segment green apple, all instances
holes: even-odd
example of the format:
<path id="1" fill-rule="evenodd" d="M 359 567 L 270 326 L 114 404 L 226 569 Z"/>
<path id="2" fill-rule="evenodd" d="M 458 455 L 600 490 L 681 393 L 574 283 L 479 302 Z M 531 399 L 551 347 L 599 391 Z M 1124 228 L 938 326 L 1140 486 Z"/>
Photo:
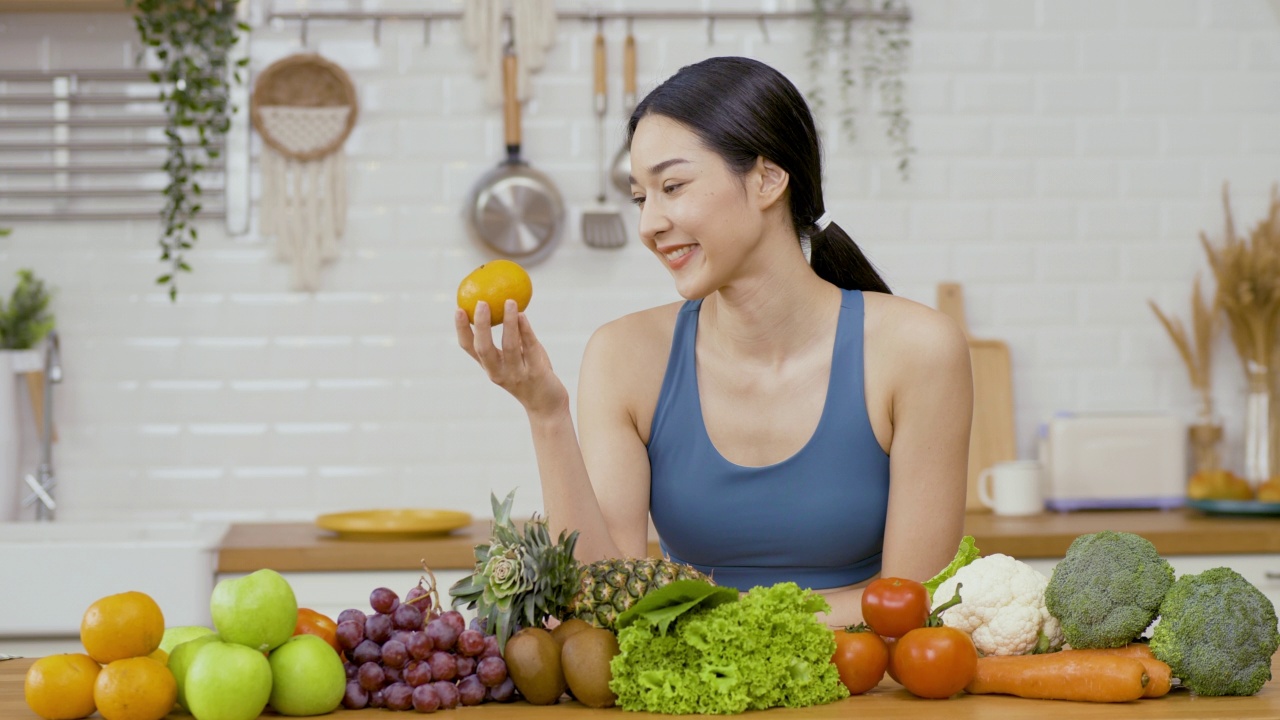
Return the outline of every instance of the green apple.
<path id="1" fill-rule="evenodd" d="M 175 646 L 169 656 L 168 666 L 177 684 L 177 701 L 183 708 L 187 708 L 184 691 L 186 676 L 192 663 L 200 650 L 208 644 L 219 641 L 219 637 L 211 632 L 208 634 L 199 636 L 193 639 Z"/>
<path id="2" fill-rule="evenodd" d="M 223 641 L 244 645 L 262 652 L 268 651 L 282 644 L 292 636 L 297 622 L 297 606 L 295 594 L 286 579 L 274 570 L 262 569 L 243 577 L 223 580 L 215 586 L 211 599 L 211 615 L 218 634 Z"/>
<path id="3" fill-rule="evenodd" d="M 167 654 L 171 654 L 174 648 L 178 645 L 201 636 L 215 634 L 212 629 L 201 626 L 174 626 L 165 629 L 159 648 Z"/>
<path id="4" fill-rule="evenodd" d="M 222 642 L 210 642 L 201 648 L 186 671 L 185 690 L 187 708 L 197 720 L 254 720 L 261 715 L 271 694 L 272 676 L 270 664 L 262 652 L 239 644 Z"/>
<path id="5" fill-rule="evenodd" d="M 269 659 L 273 681 L 269 704 L 279 714 L 291 716 L 305 716 L 325 714 L 339 707 L 345 693 L 347 678 L 341 658 L 327 642 L 316 636 L 304 634 L 293 637 L 271 653 Z"/>

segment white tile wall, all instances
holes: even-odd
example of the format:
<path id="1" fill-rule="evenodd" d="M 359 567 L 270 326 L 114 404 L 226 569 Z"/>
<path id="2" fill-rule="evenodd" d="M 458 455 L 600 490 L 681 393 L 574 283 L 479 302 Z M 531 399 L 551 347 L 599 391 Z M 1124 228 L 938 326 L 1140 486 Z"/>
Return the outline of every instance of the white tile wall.
<path id="1" fill-rule="evenodd" d="M 176 305 L 154 288 L 156 223 L 24 224 L 0 244 L 0 293 L 8 293 L 15 269 L 29 266 L 55 285 L 67 380 L 57 388 L 59 490 L 65 518 L 190 516 L 308 518 L 320 510 L 434 504 L 486 514 L 488 494 L 519 486 L 518 511 L 531 512 L 541 501 L 528 432 L 519 405 L 493 386 L 455 345 L 450 316 L 457 281 L 486 256 L 466 238 L 460 209 L 470 187 L 501 155 L 500 112 L 486 104 L 457 24 L 437 23 L 424 46 L 421 25 L 388 23 L 377 45 L 368 24 L 313 22 L 310 45 L 349 70 L 361 93 L 361 120 L 349 143 L 351 219 L 342 258 L 325 272 L 323 291 L 310 295 L 288 292 L 288 273 L 258 236 L 227 237 L 216 222 L 207 223 Z M 1166 410 L 1189 416 L 1196 403 L 1176 356 L 1145 304 L 1148 297 L 1185 316 L 1191 278 L 1207 271 L 1196 235 L 1221 232 L 1220 183 L 1231 181 L 1238 224 L 1259 219 L 1271 183 L 1280 180 L 1280 12 L 1268 0 L 913 0 L 913 65 L 907 80 L 917 153 L 910 182 L 898 178 L 874 117 L 863 116 L 861 143 L 828 137 L 827 201 L 900 293 L 931 305 L 937 281 L 964 281 L 974 334 L 1008 339 L 1013 349 L 1020 451 L 1030 456 L 1037 424 L 1056 410 Z M 526 154 L 561 186 L 571 209 L 565 238 L 551 259 L 532 270 L 537 293 L 529 313 L 571 389 L 584 343 L 596 326 L 618 315 L 677 298 L 666 275 L 634 239 L 617 253 L 588 249 L 578 235 L 578 211 L 593 198 L 595 139 L 587 77 L 591 25 L 565 20 L 526 110 Z M 768 60 L 809 89 L 806 22 L 773 22 L 767 43 L 755 23 L 719 23 L 711 46 L 703 23 L 639 22 L 641 89 L 651 87 L 683 64 L 715 54 L 748 54 Z M 128 66 L 136 45 L 126 15 L 0 15 L 0 69 Z M 1224 336 L 1218 343 L 1217 395 L 1234 439 L 1242 406 L 1240 371 Z M 296 25 L 256 28 L 250 52 L 255 70 L 299 49 Z M 806 0 L 701 3 L 703 7 L 807 8 Z M 620 143 L 620 87 L 611 96 L 609 152 Z M 688 4 L 611 0 L 608 7 L 646 9 Z M 608 27 L 616 69 L 623 27 Z M 29 437 L 24 462 L 35 462 Z"/>

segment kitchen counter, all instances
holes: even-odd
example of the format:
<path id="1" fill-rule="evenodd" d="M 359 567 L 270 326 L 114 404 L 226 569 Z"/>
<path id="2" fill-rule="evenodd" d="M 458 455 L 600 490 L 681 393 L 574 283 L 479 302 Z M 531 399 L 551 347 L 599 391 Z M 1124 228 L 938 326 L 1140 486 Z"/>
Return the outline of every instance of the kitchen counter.
<path id="1" fill-rule="evenodd" d="M 1190 510 L 1150 511 L 1107 511 L 1043 514 L 1026 517 L 1005 517 L 975 513 L 966 516 L 965 532 L 974 536 L 983 554 L 1004 553 L 1021 559 L 1062 557 L 1075 536 L 1105 530 L 1121 530 L 1137 533 L 1152 541 L 1162 556 L 1280 553 L 1280 518 L 1245 516 L 1209 516 Z M 250 572 L 267 566 L 280 571 L 420 570 L 424 563 L 433 569 L 470 569 L 474 561 L 473 547 L 488 540 L 491 522 L 486 518 L 445 536 L 393 537 L 374 540 L 348 540 L 308 523 L 260 523 L 231 525 L 219 548 L 218 573 Z M 649 553 L 659 555 L 656 539 L 650 539 Z"/>
<path id="2" fill-rule="evenodd" d="M 852 717 L 897 718 L 932 718 L 944 713 L 951 720 L 1023 720 L 1032 716 L 1041 720 L 1072 719 L 1098 720 L 1109 719 L 1223 719 L 1244 720 L 1280 717 L 1280 683 L 1273 679 L 1257 695 L 1249 697 L 1205 698 L 1193 697 L 1186 690 L 1177 690 L 1162 698 L 1115 704 L 1096 704 L 1059 701 L 1041 701 L 1002 696 L 976 696 L 962 695 L 943 701 L 916 698 L 887 678 L 881 685 L 866 694 L 826 705 L 800 709 L 773 709 L 749 716 L 783 720 L 845 720 Z M 531 720 L 569 717 L 590 720 L 672 717 L 639 713 L 625 713 L 617 709 L 589 709 L 571 700 L 550 706 L 533 706 L 526 703 L 490 704 L 443 712 L 443 718 L 454 718 L 450 713 L 461 711 L 468 720 Z M 23 700 L 23 677 L 32 660 L 20 659 L 0 662 L 0 718 L 7 720 L 39 720 Z M 323 717 L 348 718 L 383 718 L 399 716 L 372 709 L 353 711 L 342 709 Z M 190 715 L 175 712 L 167 716 L 173 720 L 190 720 Z M 270 713 L 264 717 L 280 717 Z"/>

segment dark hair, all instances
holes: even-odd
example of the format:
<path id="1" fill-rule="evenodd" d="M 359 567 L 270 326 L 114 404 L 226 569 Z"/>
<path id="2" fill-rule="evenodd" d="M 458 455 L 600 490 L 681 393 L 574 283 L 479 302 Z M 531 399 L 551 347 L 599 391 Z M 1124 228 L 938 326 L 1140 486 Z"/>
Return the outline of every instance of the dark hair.
<path id="1" fill-rule="evenodd" d="M 778 71 L 758 61 L 740 57 L 716 57 L 686 66 L 649 93 L 637 106 L 628 123 L 627 140 L 629 145 L 641 117 L 651 114 L 665 116 L 688 127 L 737 174 L 745 175 L 761 156 L 775 163 L 789 173 L 789 198 L 792 220 L 798 235 L 809 237 L 811 266 L 820 277 L 844 289 L 890 292 L 889 288 L 850 236 L 833 221 L 823 230 L 815 224 L 825 211 L 821 182 L 821 154 L 816 126 L 806 101 L 793 84 Z"/>

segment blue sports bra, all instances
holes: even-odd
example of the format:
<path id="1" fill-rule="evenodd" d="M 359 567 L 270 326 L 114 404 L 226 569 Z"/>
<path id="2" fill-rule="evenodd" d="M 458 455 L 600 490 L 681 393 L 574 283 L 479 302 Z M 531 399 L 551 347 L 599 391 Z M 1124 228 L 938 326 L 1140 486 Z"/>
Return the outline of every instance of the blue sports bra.
<path id="1" fill-rule="evenodd" d="M 879 573 L 889 487 L 889 459 L 875 438 L 866 409 L 863 360 L 864 299 L 861 292 L 844 290 L 837 327 L 828 391 L 819 424 L 806 445 L 788 459 L 763 467 L 744 467 L 726 460 L 713 445 L 705 428 L 697 383 L 695 349 L 700 301 L 687 301 L 678 313 L 670 355 L 652 423 L 648 451 L 651 467 L 650 509 L 663 554 L 711 574 L 717 583 L 743 590 L 790 580 L 812 589 L 839 587 L 865 580 Z"/>

